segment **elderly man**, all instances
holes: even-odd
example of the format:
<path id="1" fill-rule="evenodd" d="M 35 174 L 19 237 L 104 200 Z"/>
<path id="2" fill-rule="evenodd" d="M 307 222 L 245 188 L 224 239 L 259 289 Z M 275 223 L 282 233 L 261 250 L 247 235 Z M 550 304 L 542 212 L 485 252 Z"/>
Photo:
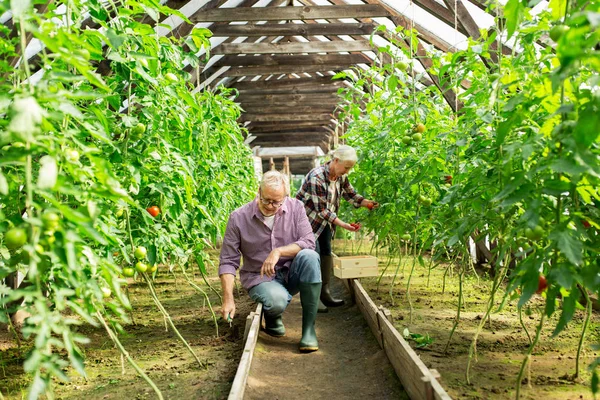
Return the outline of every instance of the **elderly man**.
<path id="1" fill-rule="evenodd" d="M 311 223 L 313 231 L 317 240 L 317 251 L 320 255 L 322 283 L 319 312 L 327 312 L 326 306 L 335 307 L 343 305 L 343 300 L 334 298 L 330 291 L 329 284 L 331 277 L 333 265 L 333 260 L 331 250 L 331 241 L 335 230 L 335 226 L 339 226 L 350 231 L 358 231 L 358 226 L 342 221 L 337 214 L 342 197 L 348 201 L 356 207 L 366 207 L 370 210 L 379 205 L 376 201 L 368 200 L 358 194 L 349 182 L 347 175 L 357 161 L 356 151 L 351 146 L 341 145 L 334 151 L 332 160 L 321 166 L 315 168 L 308 173 L 300 189 L 296 194 L 296 198 L 304 203 L 306 212 Z"/>
<path id="2" fill-rule="evenodd" d="M 299 346 L 300 352 L 311 352 L 319 349 L 315 329 L 315 323 L 321 286 L 318 254 L 314 251 L 315 242 L 313 233 L 302 203 L 295 199 L 289 198 L 289 186 L 287 176 L 276 171 L 271 171 L 264 174 L 257 197 L 251 202 L 234 211 L 230 216 L 223 241 L 220 257 L 219 274 L 223 291 L 222 317 L 226 319 L 235 317 L 235 304 L 233 296 L 233 289 L 236 272 L 239 268 L 241 284 L 254 301 L 262 303 L 264 312 L 266 333 L 276 337 L 285 335 L 285 328 L 281 316 L 294 295 L 299 292 L 302 308 L 302 336 Z M 240 268 L 240 253 L 243 257 L 243 267 Z"/>

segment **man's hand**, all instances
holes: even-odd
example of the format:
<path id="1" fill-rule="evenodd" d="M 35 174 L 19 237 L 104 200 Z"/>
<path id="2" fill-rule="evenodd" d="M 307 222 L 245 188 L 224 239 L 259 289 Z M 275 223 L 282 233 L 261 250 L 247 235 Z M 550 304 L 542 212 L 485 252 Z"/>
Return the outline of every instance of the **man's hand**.
<path id="1" fill-rule="evenodd" d="M 275 267 L 281 256 L 279 249 L 273 249 L 268 256 L 264 262 L 261 268 L 261 276 L 266 275 L 267 277 L 271 277 L 275 275 Z"/>
<path id="2" fill-rule="evenodd" d="M 227 300 L 224 299 L 223 304 L 221 310 L 222 318 L 227 321 L 229 322 L 230 321 L 234 318 L 235 314 L 235 303 L 233 299 Z"/>

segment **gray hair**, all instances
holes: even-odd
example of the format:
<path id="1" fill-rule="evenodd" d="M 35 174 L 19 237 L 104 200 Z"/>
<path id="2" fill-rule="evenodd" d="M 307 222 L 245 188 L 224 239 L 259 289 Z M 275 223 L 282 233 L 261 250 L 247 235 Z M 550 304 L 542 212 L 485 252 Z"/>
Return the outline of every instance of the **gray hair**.
<path id="1" fill-rule="evenodd" d="M 260 183 L 260 188 L 263 189 L 267 188 L 277 189 L 283 187 L 286 196 L 289 196 L 290 188 L 288 176 L 278 171 L 269 171 L 264 174 Z"/>
<path id="2" fill-rule="evenodd" d="M 343 162 L 348 161 L 355 163 L 357 162 L 357 155 L 355 150 L 353 147 L 346 145 L 340 145 L 333 153 L 332 158 Z"/>

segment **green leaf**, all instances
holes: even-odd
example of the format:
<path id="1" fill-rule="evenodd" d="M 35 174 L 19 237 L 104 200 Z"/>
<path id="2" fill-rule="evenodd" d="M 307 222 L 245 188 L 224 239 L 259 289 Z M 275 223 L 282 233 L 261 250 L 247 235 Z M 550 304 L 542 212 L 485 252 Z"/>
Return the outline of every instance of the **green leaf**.
<path id="1" fill-rule="evenodd" d="M 579 299 L 580 293 L 576 286 L 571 288 L 569 296 L 563 299 L 562 310 L 559 320 L 556 327 L 552 334 L 552 337 L 556 337 L 566 326 L 570 322 L 573 317 L 576 307 L 577 300 Z"/>
<path id="2" fill-rule="evenodd" d="M 600 125 L 600 110 L 596 107 L 590 107 L 585 108 L 580 114 L 574 131 L 575 139 L 578 145 L 588 149 L 596 140 L 600 134 L 600 129 L 598 128 Z"/>
<path id="3" fill-rule="evenodd" d="M 594 369 L 592 376 L 591 383 L 591 389 L 594 395 L 596 395 L 598 392 L 600 380 L 598 374 L 596 370 Z"/>
<path id="4" fill-rule="evenodd" d="M 564 230 L 556 230 L 551 233 L 549 237 L 556 243 L 556 245 L 567 259 L 576 266 L 580 266 L 582 264 L 583 254 L 583 245 L 578 239 L 573 236 L 574 235 L 573 231 L 565 228 Z"/>
<path id="5" fill-rule="evenodd" d="M 523 17 L 525 8 L 520 0 L 509 0 L 506 4 L 504 10 L 504 17 L 506 18 L 507 30 L 507 39 L 511 38 L 515 31 L 517 27 L 520 23 Z"/>
<path id="6" fill-rule="evenodd" d="M 0 194 L 4 195 L 8 195 L 9 189 L 9 187 L 8 182 L 6 178 L 2 173 L 0 170 Z"/>
<path id="7" fill-rule="evenodd" d="M 565 14 L 566 10 L 567 0 L 550 0 L 548 7 L 551 9 L 551 14 L 553 19 L 557 20 L 562 18 Z"/>

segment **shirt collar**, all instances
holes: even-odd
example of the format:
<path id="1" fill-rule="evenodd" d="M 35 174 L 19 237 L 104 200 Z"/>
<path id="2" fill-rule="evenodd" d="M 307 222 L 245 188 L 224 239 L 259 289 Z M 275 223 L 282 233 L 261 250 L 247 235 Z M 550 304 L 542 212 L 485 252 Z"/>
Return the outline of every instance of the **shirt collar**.
<path id="1" fill-rule="evenodd" d="M 326 162 L 323 166 L 324 172 L 324 176 L 327 182 L 329 179 L 330 172 L 330 168 L 332 161 L 331 159 L 330 161 Z"/>

